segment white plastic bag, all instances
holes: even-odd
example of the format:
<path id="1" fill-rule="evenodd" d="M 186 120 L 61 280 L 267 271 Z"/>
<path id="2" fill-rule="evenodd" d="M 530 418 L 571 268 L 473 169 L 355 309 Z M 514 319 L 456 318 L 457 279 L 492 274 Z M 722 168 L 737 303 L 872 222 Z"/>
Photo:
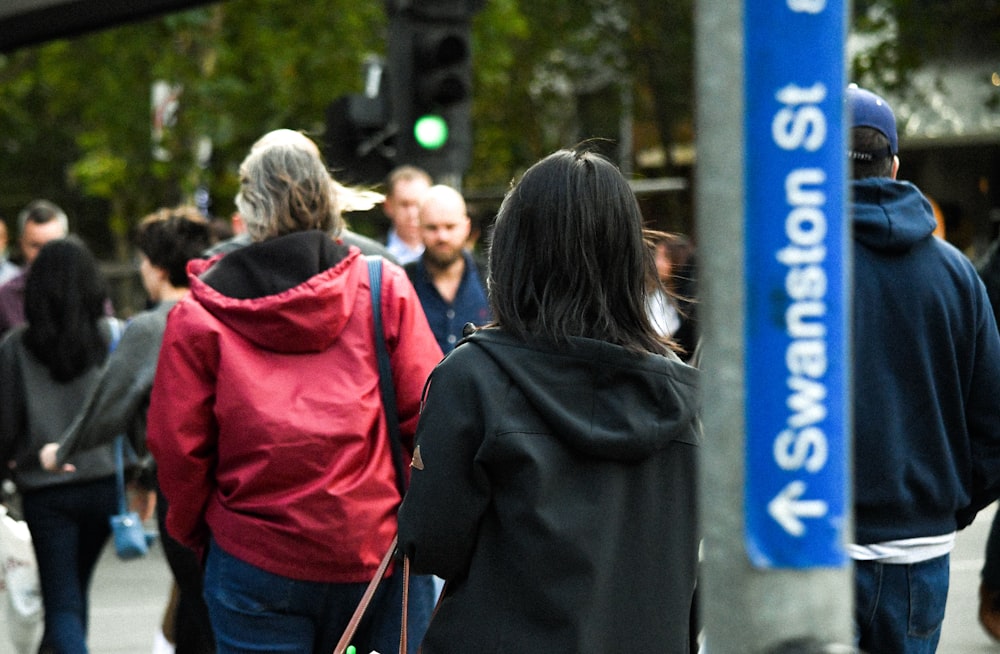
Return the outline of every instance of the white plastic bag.
<path id="1" fill-rule="evenodd" d="M 43 630 L 43 608 L 36 561 L 29 530 L 25 522 L 16 520 L 9 515 L 6 506 L 0 505 L 0 583 L 0 590 L 4 591 L 4 616 L 7 627 L 7 636 L 18 654 L 36 654 L 41 639 Z"/>

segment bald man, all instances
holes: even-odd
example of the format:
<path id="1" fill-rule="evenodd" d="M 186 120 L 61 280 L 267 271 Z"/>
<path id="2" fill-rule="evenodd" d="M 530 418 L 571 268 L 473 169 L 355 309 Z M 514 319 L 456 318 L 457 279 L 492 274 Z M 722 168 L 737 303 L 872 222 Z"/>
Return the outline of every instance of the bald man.
<path id="1" fill-rule="evenodd" d="M 478 326 L 486 324 L 491 318 L 483 276 L 478 269 L 471 254 L 464 249 L 472 227 L 464 199 L 459 192 L 448 186 L 434 185 L 424 193 L 418 212 L 420 232 L 425 250 L 420 257 L 404 266 L 419 297 L 431 328 L 442 350 L 446 354 L 452 350 L 461 338 L 464 325 L 470 322 Z"/>

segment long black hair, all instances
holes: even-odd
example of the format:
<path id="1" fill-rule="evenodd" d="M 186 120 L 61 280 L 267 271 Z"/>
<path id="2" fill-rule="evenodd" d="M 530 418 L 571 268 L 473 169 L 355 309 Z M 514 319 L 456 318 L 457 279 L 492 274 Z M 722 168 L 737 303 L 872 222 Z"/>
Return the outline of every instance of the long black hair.
<path id="1" fill-rule="evenodd" d="M 634 351 L 665 353 L 670 347 L 656 332 L 647 314 L 645 300 L 648 282 L 655 277 L 655 265 L 650 247 L 645 243 L 641 214 L 635 196 L 617 167 L 599 153 L 582 150 L 559 150 L 533 165 L 504 198 L 495 224 L 490 251 L 488 284 L 490 302 L 497 325 L 520 337 L 539 336 L 559 344 L 574 335 L 613 343 Z"/>
<path id="2" fill-rule="evenodd" d="M 28 351 L 46 367 L 55 381 L 62 383 L 69 382 L 92 367 L 103 363 L 108 353 L 108 343 L 100 328 L 100 319 L 104 314 L 108 296 L 106 283 L 89 249 L 78 239 L 71 237 L 51 241 L 42 248 L 28 270 L 25 289 L 25 313 L 28 324 L 24 336 L 24 344 Z"/>

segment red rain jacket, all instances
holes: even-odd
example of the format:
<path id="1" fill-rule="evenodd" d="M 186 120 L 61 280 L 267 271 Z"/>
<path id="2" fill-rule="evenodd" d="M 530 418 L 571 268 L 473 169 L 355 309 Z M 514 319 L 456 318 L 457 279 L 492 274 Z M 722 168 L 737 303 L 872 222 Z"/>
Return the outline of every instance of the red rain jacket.
<path id="1" fill-rule="evenodd" d="M 167 531 L 183 544 L 202 553 L 210 536 L 225 552 L 270 572 L 301 580 L 344 583 L 369 581 L 396 530 L 396 513 L 400 500 L 380 395 L 367 264 L 357 249 L 334 242 L 320 232 L 302 232 L 265 241 L 213 260 L 189 262 L 191 292 L 169 314 L 148 414 L 148 444 L 157 463 L 159 482 L 168 502 Z M 423 384 L 442 355 L 403 269 L 384 261 L 382 291 L 384 332 L 390 354 L 406 464 L 411 452 Z"/>

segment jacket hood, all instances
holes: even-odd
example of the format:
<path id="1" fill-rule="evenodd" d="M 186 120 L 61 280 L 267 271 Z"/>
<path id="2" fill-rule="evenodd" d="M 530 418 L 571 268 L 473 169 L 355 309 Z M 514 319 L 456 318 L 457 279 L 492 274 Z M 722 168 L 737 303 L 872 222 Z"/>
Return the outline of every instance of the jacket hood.
<path id="1" fill-rule="evenodd" d="M 188 265 L 191 297 L 223 324 L 261 348 L 279 353 L 299 353 L 318 352 L 329 348 L 339 336 L 350 316 L 362 274 L 366 274 L 367 266 L 354 266 L 360 255 L 357 249 L 339 245 L 321 231 L 308 231 L 284 236 L 253 244 L 219 257 L 208 260 L 192 260 Z"/>
<path id="2" fill-rule="evenodd" d="M 907 252 L 914 244 L 930 236 L 936 227 L 933 211 L 928 201 L 915 186 L 908 182 L 882 178 L 866 178 L 852 182 L 853 202 L 852 206 L 854 237 L 857 241 L 877 251 L 896 252 Z"/>
<path id="3" fill-rule="evenodd" d="M 483 329 L 463 340 L 464 346 L 481 348 L 510 378 L 560 439 L 570 447 L 588 456 L 623 461 L 640 461 L 678 439 L 690 442 L 695 438 L 698 409 L 698 371 L 675 359 L 657 355 L 632 353 L 619 346 L 584 338 L 574 338 L 566 345 L 522 341 L 498 329 Z"/>

